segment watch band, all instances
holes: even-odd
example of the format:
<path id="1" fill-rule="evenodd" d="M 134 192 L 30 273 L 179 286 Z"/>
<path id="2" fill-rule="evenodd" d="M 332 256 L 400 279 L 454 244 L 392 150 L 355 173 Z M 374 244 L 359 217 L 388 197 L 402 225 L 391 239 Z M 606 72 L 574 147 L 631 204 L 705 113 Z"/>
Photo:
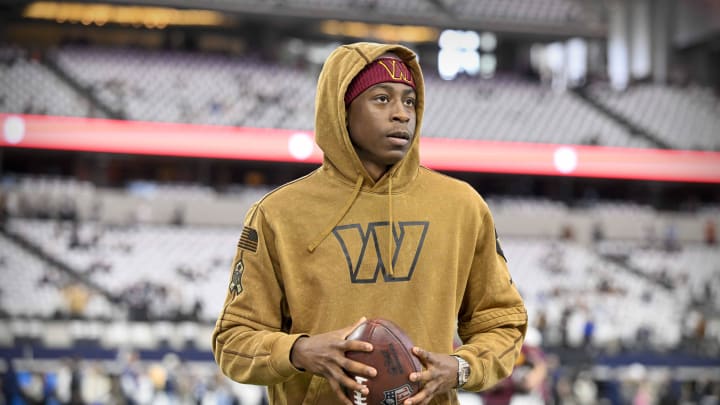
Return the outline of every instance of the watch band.
<path id="1" fill-rule="evenodd" d="M 451 355 L 456 358 L 458 362 L 457 381 L 457 388 L 462 388 L 467 382 L 469 378 L 470 372 L 470 367 L 468 362 L 464 359 L 458 355 Z"/>

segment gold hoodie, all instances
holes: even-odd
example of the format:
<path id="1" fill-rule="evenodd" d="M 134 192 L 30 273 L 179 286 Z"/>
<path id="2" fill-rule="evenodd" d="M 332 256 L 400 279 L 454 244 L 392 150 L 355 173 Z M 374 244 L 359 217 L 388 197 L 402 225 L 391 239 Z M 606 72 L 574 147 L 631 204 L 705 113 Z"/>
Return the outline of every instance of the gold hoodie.
<path id="1" fill-rule="evenodd" d="M 527 322 L 525 307 L 511 279 L 496 236 L 493 220 L 487 205 L 470 185 L 419 166 L 419 136 L 424 104 L 424 81 L 415 53 L 403 46 L 360 43 L 340 47 L 327 59 L 319 78 L 316 102 L 316 141 L 325 154 L 322 166 L 310 174 L 272 191 L 249 210 L 233 264 L 229 292 L 213 333 L 213 352 L 223 372 L 237 382 L 268 386 L 270 404 L 332 404 L 338 402 L 325 379 L 296 369 L 289 360 L 290 349 L 299 336 L 317 334 L 347 327 L 363 316 L 389 318 L 406 331 L 416 345 L 433 352 L 462 355 L 473 369 L 464 390 L 485 390 L 510 373 L 521 346 Z M 416 84 L 417 128 L 408 154 L 376 182 L 368 175 L 353 148 L 346 127 L 345 91 L 356 74 L 367 64 L 386 52 L 394 52 L 410 67 Z M 455 391 L 435 397 L 433 404 L 458 404 Z M 453 351 L 453 339 L 456 328 L 464 344 Z"/>

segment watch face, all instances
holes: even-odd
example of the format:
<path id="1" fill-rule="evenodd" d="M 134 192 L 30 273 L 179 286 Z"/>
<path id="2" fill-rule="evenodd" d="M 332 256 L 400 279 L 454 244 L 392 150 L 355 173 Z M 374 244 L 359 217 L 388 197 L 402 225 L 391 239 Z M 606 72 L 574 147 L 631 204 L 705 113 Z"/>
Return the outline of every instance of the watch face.
<path id="1" fill-rule="evenodd" d="M 469 378 L 470 370 L 469 364 L 463 359 L 458 357 L 459 364 L 458 375 L 458 383 L 459 387 L 461 387 L 466 383 Z"/>
<path id="2" fill-rule="evenodd" d="M 461 372 L 461 380 L 463 383 L 466 382 L 469 376 L 469 369 L 465 368 L 463 368 L 463 370 Z"/>

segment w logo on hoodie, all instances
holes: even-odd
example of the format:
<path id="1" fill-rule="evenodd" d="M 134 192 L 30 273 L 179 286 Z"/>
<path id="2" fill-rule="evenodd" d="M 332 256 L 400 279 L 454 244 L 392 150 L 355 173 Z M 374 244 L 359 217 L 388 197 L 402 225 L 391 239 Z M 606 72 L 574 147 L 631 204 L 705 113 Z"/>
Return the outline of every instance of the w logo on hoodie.
<path id="1" fill-rule="evenodd" d="M 420 254 L 429 225 L 428 221 L 416 221 L 400 222 L 391 228 L 386 220 L 385 222 L 368 223 L 364 230 L 362 224 L 351 224 L 338 226 L 333 229 L 333 233 L 337 239 L 345 256 L 352 283 L 376 283 L 380 273 L 385 282 L 394 282 L 407 281 L 411 279 Z M 392 232 L 392 244 L 388 241 Z"/>

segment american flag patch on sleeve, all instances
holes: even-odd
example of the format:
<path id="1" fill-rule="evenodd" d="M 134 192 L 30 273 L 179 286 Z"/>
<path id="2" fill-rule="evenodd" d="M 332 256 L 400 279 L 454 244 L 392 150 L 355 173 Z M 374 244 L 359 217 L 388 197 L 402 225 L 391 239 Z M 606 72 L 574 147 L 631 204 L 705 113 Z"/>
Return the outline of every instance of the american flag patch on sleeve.
<path id="1" fill-rule="evenodd" d="M 258 243 L 258 236 L 257 231 L 249 227 L 245 226 L 242 231 L 240 238 L 238 242 L 238 247 L 251 252 L 256 252 Z"/>

